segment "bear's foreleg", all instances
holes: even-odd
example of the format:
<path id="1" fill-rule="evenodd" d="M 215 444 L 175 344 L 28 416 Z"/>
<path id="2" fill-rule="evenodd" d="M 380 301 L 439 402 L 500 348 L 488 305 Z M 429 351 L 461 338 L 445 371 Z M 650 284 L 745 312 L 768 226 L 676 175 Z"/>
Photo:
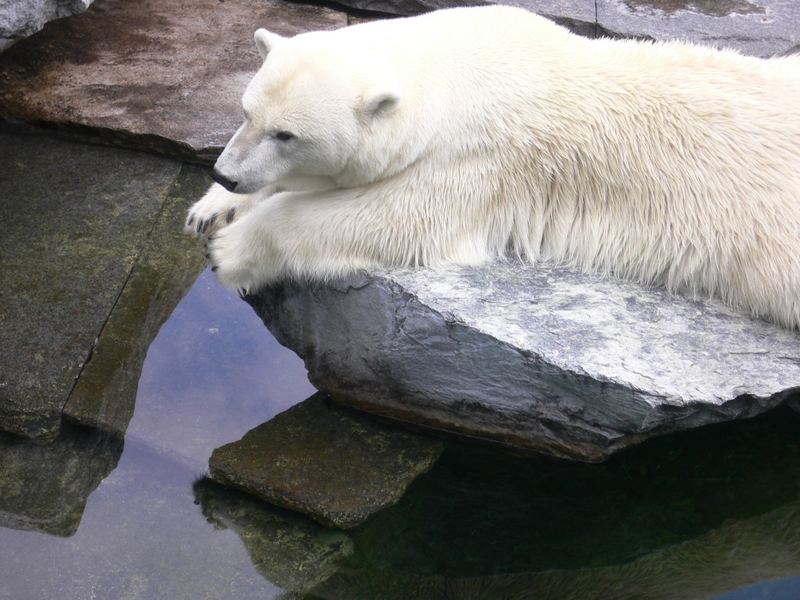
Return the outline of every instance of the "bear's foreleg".
<path id="1" fill-rule="evenodd" d="M 408 205 L 409 195 L 391 191 L 390 185 L 322 192 L 282 192 L 262 201 L 241 219 L 219 230 L 209 240 L 211 259 L 219 278 L 226 286 L 246 292 L 253 292 L 262 286 L 283 278 L 299 280 L 325 280 L 358 270 L 378 267 L 428 265 L 446 263 L 477 264 L 486 260 L 486 252 L 474 250 L 478 244 L 464 242 L 463 229 L 456 214 L 447 219 L 426 218 L 425 213 Z"/>

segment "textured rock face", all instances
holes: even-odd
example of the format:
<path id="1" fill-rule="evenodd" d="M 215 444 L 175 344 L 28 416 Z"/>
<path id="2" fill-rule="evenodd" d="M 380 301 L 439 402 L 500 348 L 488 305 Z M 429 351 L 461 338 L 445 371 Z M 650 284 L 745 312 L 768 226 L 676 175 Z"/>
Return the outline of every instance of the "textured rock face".
<path id="1" fill-rule="evenodd" d="M 80 13 L 86 10 L 93 0 L 13 0 L 9 2 L 4 2 L 0 7 L 0 52 L 20 39 L 29 36 L 42 29 L 45 23 L 51 20 Z"/>
<path id="2" fill-rule="evenodd" d="M 327 526 L 348 528 L 358 525 L 374 513 L 398 501 L 413 480 L 431 467 L 441 452 L 441 444 L 424 436 L 391 428 L 330 404 L 322 394 L 318 394 L 247 433 L 241 440 L 216 449 L 209 462 L 211 478 L 219 482 L 246 491 L 277 505 L 304 513 Z"/>
<path id="3" fill-rule="evenodd" d="M 402 270 L 379 273 L 324 287 L 282 286 L 248 299 L 279 340 L 303 356 L 314 384 L 340 400 L 372 412 L 570 458 L 597 460 L 651 436 L 726 420 L 752 416 L 781 403 L 800 387 L 800 335 L 735 313 L 715 301 L 695 302 L 654 289 L 552 267 L 497 264 L 482 269 Z"/>

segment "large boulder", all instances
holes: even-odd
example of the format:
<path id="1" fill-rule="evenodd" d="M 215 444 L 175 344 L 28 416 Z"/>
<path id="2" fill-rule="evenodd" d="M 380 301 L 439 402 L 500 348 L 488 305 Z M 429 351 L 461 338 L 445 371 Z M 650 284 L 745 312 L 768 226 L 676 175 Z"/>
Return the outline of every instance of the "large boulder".
<path id="1" fill-rule="evenodd" d="M 652 436 L 722 421 L 753 416 L 781 403 L 800 387 L 800 334 L 733 312 L 717 301 L 694 301 L 653 288 L 551 266 L 499 263 L 483 268 L 453 268 L 445 270 L 399 270 L 371 273 L 323 286 L 284 284 L 247 298 L 279 340 L 304 358 L 312 382 L 338 400 L 377 414 L 564 457 L 594 461 Z"/>
<path id="2" fill-rule="evenodd" d="M 86 10 L 93 0 L 16 0 L 0 4 L 0 51 L 10 46 L 18 40 L 31 35 L 42 29 L 48 21 L 80 13 Z"/>

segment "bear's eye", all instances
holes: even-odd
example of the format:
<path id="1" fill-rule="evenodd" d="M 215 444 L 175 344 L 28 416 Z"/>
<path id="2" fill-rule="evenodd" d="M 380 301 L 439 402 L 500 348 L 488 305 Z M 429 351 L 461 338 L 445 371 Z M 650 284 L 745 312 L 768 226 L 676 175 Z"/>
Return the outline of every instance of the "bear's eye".
<path id="1" fill-rule="evenodd" d="M 291 140 L 295 137 L 291 132 L 285 131 L 279 131 L 274 134 L 274 137 L 278 140 L 284 142 Z"/>

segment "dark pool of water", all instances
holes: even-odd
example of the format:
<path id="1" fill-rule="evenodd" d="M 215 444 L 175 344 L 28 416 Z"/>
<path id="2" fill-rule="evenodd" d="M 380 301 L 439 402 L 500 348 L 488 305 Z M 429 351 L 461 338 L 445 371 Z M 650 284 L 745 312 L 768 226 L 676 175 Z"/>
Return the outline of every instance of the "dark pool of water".
<path id="1" fill-rule="evenodd" d="M 278 345 L 246 304 L 223 290 L 207 271 L 201 276 L 152 343 L 141 374 L 135 413 L 124 442 L 70 426 L 51 447 L 0 437 L 0 584 L 0 599 L 148 598 L 412 598 L 661 599 L 714 598 L 737 600 L 800 599 L 800 416 L 787 410 L 745 422 L 716 426 L 651 441 L 596 466 L 512 455 L 451 440 L 435 469 L 416 481 L 401 502 L 347 534 L 325 531 L 311 522 L 202 480 L 211 451 L 313 393 L 300 359 Z M 348 557 L 334 562 L 317 551 L 330 546 L 353 548 Z"/>

